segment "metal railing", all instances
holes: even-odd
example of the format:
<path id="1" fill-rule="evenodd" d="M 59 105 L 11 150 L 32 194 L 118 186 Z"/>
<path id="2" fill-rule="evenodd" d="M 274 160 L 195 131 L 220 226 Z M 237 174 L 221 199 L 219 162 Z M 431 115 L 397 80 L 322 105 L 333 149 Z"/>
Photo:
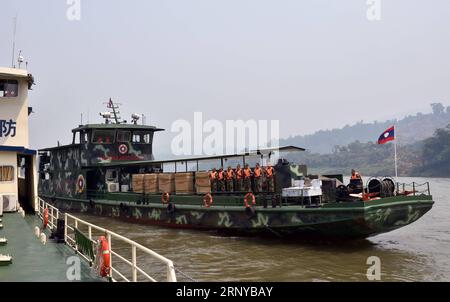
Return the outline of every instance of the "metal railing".
<path id="1" fill-rule="evenodd" d="M 408 183 L 401 183 L 397 182 L 397 194 L 404 195 L 414 195 L 412 196 L 421 195 L 427 195 L 427 196 L 431 195 L 429 182 L 422 183 L 422 184 L 414 182 Z"/>
<path id="2" fill-rule="evenodd" d="M 75 237 L 75 229 L 87 228 L 87 236 L 95 248 L 97 244 L 93 237 L 93 231 L 105 236 L 108 242 L 110 255 L 110 268 L 109 277 L 111 281 L 116 282 L 122 280 L 128 282 L 138 282 L 138 276 L 142 276 L 144 280 L 148 280 L 154 282 L 158 281 L 138 265 L 137 251 L 158 261 L 166 267 L 166 282 L 177 282 L 175 267 L 172 261 L 164 257 L 140 244 L 125 237 L 106 229 L 80 219 L 70 214 L 64 213 L 65 224 L 64 225 L 64 242 L 77 252 L 80 257 L 92 264 L 94 260 L 85 255 L 79 250 Z M 59 210 L 39 198 L 39 211 L 38 215 L 42 218 L 43 211 L 47 207 L 49 210 L 49 226 L 52 230 L 56 227 L 55 223 L 60 215 Z M 112 239 L 119 241 L 126 246 L 131 247 L 131 260 L 127 259 L 112 248 Z M 127 265 L 131 270 L 131 277 L 125 276 L 125 272 L 120 270 L 118 266 L 112 266 L 119 259 L 121 263 Z"/>
<path id="3" fill-rule="evenodd" d="M 38 196 L 38 215 L 43 221 L 43 214 L 46 207 L 48 209 L 49 219 L 47 227 L 52 231 L 57 228 L 56 224 L 60 216 L 60 214 L 59 209 L 47 203 L 42 199 Z"/>

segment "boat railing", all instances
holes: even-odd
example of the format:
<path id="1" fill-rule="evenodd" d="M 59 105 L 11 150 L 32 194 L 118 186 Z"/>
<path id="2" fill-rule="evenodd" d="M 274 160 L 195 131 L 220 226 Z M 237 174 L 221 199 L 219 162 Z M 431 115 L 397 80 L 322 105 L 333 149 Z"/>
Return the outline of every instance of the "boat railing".
<path id="1" fill-rule="evenodd" d="M 397 195 L 409 195 L 416 196 L 425 195 L 429 196 L 431 195 L 429 182 L 421 183 L 414 182 L 408 183 L 403 183 L 397 182 Z"/>
<path id="2" fill-rule="evenodd" d="M 109 230 L 85 221 L 67 213 L 64 213 L 64 242 L 78 253 L 78 255 L 87 261 L 92 265 L 96 260 L 95 253 L 86 253 L 76 237 L 81 233 L 87 238 L 92 245 L 94 251 L 97 250 L 98 244 L 94 239 L 97 236 L 105 236 L 108 242 L 110 257 L 110 269 L 108 277 L 112 282 L 123 281 L 129 282 L 146 281 L 157 282 L 156 277 L 150 275 L 143 267 L 145 263 L 154 270 L 159 267 L 161 267 L 160 273 L 165 277 L 163 281 L 172 282 L 176 282 L 177 280 L 175 268 L 173 262 L 148 248 L 136 242 Z M 52 206 L 39 197 L 39 217 L 43 218 L 43 212 L 45 208 L 49 208 L 49 226 L 52 225 L 52 230 L 56 227 L 55 223 L 61 214 L 58 209 Z M 123 252 L 129 252 L 131 249 L 131 259 L 127 259 Z"/>
<path id="3" fill-rule="evenodd" d="M 38 215 L 43 221 L 43 217 L 45 208 L 49 209 L 48 210 L 48 228 L 53 231 L 53 230 L 57 228 L 57 222 L 60 216 L 60 210 L 50 204 L 47 203 L 42 199 L 38 197 Z"/>

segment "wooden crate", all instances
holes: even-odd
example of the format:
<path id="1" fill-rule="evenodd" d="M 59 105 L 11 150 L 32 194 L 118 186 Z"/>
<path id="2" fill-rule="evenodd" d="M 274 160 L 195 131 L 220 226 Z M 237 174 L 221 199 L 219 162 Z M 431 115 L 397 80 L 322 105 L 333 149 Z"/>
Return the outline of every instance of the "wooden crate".
<path id="1" fill-rule="evenodd" d="M 144 174 L 133 174 L 132 177 L 132 188 L 134 193 L 144 193 Z"/>
<path id="2" fill-rule="evenodd" d="M 175 174 L 173 173 L 162 173 L 158 175 L 158 189 L 160 193 L 164 193 L 166 192 L 170 193 L 175 192 Z"/>
<path id="3" fill-rule="evenodd" d="M 178 193 L 185 194 L 190 194 L 195 193 L 194 180 L 194 173 L 192 172 L 189 172 L 185 173 L 176 173 L 175 176 L 175 188 L 177 195 Z"/>
<path id="4" fill-rule="evenodd" d="M 144 179 L 144 192 L 147 194 L 152 194 L 157 193 L 159 192 L 158 185 L 158 174 L 154 174 L 156 173 L 152 174 L 145 174 Z"/>
<path id="5" fill-rule="evenodd" d="M 209 175 L 209 172 L 196 172 L 195 175 L 195 187 L 197 194 L 204 194 L 211 193 L 211 187 Z"/>

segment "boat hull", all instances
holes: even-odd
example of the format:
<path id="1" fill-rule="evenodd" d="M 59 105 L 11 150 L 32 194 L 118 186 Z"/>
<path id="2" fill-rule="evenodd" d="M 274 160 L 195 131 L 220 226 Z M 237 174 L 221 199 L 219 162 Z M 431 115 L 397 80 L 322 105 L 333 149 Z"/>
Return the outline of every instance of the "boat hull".
<path id="1" fill-rule="evenodd" d="M 434 203 L 431 196 L 399 196 L 367 202 L 363 201 L 326 204 L 320 207 L 286 206 L 273 208 L 271 207 L 255 206 L 252 211 L 242 206 L 213 206 L 209 208 L 202 205 L 182 204 L 172 201 L 171 205 L 175 205 L 173 210 L 162 202 L 143 204 L 138 204 L 124 200 L 87 200 L 51 197 L 43 197 L 47 201 L 66 212 L 79 212 L 125 220 L 130 222 L 176 228 L 212 230 L 226 233 L 242 235 L 268 235 L 280 237 L 303 237 L 316 236 L 340 239 L 360 239 L 391 231 L 413 223 L 431 209 Z"/>

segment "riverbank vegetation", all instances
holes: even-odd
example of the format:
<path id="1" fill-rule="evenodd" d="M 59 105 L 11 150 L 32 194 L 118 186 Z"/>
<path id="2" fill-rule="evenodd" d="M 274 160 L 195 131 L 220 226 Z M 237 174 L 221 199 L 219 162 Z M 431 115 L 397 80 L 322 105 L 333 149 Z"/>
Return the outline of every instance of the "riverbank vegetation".
<path id="1" fill-rule="evenodd" d="M 352 168 L 358 169 L 363 175 L 380 176 L 395 175 L 394 160 L 394 141 L 384 145 L 379 145 L 374 142 L 363 143 L 359 141 L 355 141 L 345 146 L 335 146 L 330 154 L 321 154 L 308 151 L 299 154 L 291 155 L 288 159 L 293 161 L 307 164 L 309 168 L 309 173 L 333 174 L 338 173 L 349 174 Z M 416 142 L 408 144 L 402 143 L 397 145 L 398 167 L 399 176 L 450 177 L 450 124 L 443 128 L 437 129 L 432 137 Z"/>

